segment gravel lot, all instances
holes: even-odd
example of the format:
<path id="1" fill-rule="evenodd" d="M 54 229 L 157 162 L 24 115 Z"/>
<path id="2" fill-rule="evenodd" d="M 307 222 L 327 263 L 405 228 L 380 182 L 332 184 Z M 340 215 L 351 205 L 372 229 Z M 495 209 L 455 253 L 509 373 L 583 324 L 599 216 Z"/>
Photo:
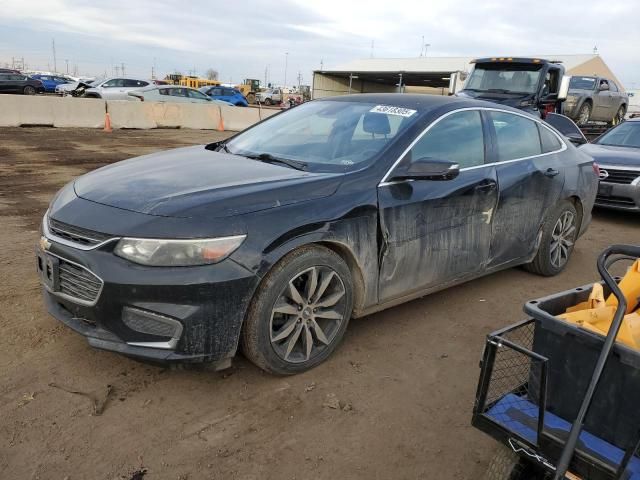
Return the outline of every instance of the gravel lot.
<path id="1" fill-rule="evenodd" d="M 33 257 L 39 222 L 53 193 L 72 178 L 97 167 L 129 157 L 168 148 L 217 140 L 226 134 L 188 130 L 115 131 L 0 128 L 0 326 L 0 479 L 129 479 L 144 468 L 148 479 L 476 479 L 482 474 L 495 443 L 469 426 L 484 336 L 492 330 L 522 318 L 521 305 L 525 300 L 589 282 L 596 278 L 595 257 L 602 248 L 613 242 L 638 242 L 639 217 L 598 210 L 588 233 L 579 241 L 568 269 L 557 278 L 540 278 L 515 268 L 352 322 L 344 343 L 331 360 L 310 372 L 289 379 L 267 376 L 240 357 L 228 372 L 162 369 L 89 348 L 84 339 L 49 318 L 42 305 Z M 94 400 L 103 401 L 107 389 L 111 389 L 101 415 L 94 415 Z M 344 408 L 327 407 L 335 397 Z"/>

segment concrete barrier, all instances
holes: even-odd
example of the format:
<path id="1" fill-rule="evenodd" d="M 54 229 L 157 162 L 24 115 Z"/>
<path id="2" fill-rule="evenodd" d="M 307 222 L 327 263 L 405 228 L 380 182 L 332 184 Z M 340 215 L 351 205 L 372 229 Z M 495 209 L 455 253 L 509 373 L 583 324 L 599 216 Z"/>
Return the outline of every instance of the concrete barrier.
<path id="1" fill-rule="evenodd" d="M 218 129 L 222 118 L 225 130 L 238 131 L 245 129 L 261 120 L 277 113 L 277 110 L 185 103 L 122 101 L 111 101 L 105 102 L 101 100 L 66 97 L 9 95 L 0 95 L 0 126 L 46 125 L 60 127 L 104 128 L 105 107 L 110 112 L 112 128 L 127 128 L 142 129 L 161 128 Z"/>
<path id="2" fill-rule="evenodd" d="M 110 115 L 112 128 L 152 129 L 158 127 L 154 115 L 153 106 L 147 102 L 122 100 L 118 101 L 107 101 L 107 109 Z"/>

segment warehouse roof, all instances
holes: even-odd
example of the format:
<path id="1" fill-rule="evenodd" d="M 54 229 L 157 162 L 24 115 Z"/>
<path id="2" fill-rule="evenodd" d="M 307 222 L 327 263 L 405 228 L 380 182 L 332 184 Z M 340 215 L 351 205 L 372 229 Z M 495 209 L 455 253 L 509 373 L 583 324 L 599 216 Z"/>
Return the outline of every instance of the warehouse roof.
<path id="1" fill-rule="evenodd" d="M 477 57 L 415 57 L 413 58 L 371 58 L 358 60 L 329 69 L 317 70 L 318 73 L 325 73 L 386 72 L 442 72 L 470 71 L 470 62 Z M 522 56 L 524 58 L 537 58 L 560 61 L 568 71 L 599 56 L 592 54 L 584 54 L 582 55 L 556 55 Z"/>

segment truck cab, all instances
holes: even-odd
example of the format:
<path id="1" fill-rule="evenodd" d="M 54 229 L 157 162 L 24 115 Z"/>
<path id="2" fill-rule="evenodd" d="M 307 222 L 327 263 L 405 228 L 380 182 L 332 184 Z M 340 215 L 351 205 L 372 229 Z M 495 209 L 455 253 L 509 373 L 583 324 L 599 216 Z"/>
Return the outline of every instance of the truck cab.
<path id="1" fill-rule="evenodd" d="M 544 118 L 547 113 L 562 113 L 563 104 L 568 86 L 568 81 L 563 82 L 565 70 L 563 66 L 558 62 L 535 58 L 494 57 L 490 58 L 477 59 L 471 62 L 474 67 L 463 88 L 456 95 L 466 97 L 475 98 L 502 104 L 521 109 Z"/>

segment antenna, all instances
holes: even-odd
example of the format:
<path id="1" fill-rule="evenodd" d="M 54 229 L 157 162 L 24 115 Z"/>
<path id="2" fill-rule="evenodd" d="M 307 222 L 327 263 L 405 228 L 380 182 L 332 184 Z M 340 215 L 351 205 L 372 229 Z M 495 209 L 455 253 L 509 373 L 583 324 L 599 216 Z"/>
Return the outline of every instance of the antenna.
<path id="1" fill-rule="evenodd" d="M 55 39 L 52 39 L 52 46 L 53 58 L 54 68 L 54 72 L 57 73 L 56 53 L 55 44 Z"/>
<path id="2" fill-rule="evenodd" d="M 424 41 L 424 35 L 422 35 L 421 48 L 420 53 L 420 57 L 424 56 L 423 55 L 425 42 Z"/>

